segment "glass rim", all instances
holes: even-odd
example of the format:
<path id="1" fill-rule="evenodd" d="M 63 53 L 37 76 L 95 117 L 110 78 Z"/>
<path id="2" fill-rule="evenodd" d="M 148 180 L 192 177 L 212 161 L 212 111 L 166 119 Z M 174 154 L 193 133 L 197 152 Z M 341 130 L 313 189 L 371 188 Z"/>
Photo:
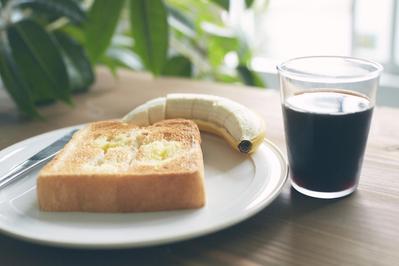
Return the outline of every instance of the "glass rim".
<path id="1" fill-rule="evenodd" d="M 368 59 L 346 56 L 328 56 L 319 55 L 315 56 L 309 56 L 297 57 L 286 60 L 276 66 L 278 73 L 284 76 L 297 80 L 311 82 L 334 83 L 343 83 L 358 82 L 370 80 L 379 77 L 383 70 L 383 66 L 379 63 Z M 339 76 L 339 75 L 316 74 L 309 71 L 300 71 L 292 69 L 286 66 L 295 61 L 306 60 L 308 59 L 329 59 L 336 60 L 351 61 L 360 65 L 366 65 L 371 66 L 375 69 L 369 71 L 368 73 L 363 74 Z"/>

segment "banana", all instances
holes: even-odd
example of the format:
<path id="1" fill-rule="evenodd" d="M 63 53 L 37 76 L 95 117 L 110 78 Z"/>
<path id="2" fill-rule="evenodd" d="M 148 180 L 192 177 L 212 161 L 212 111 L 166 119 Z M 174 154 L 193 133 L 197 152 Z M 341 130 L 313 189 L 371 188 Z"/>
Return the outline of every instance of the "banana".
<path id="1" fill-rule="evenodd" d="M 161 97 L 150 100 L 134 109 L 126 115 L 124 116 L 123 121 L 134 121 L 134 123 L 140 126 L 146 126 L 150 125 L 154 123 L 165 119 L 165 115 L 166 101 L 165 97 Z"/>
<path id="2" fill-rule="evenodd" d="M 219 99 L 221 97 L 210 95 L 202 94 L 198 95 L 197 93 L 197 96 L 193 103 L 192 113 L 192 117 L 198 120 L 200 120 L 207 121 L 210 113 L 213 109 L 213 107 L 215 100 Z"/>
<path id="3" fill-rule="evenodd" d="M 121 119 L 125 122 L 137 124 L 139 126 L 146 126 L 165 119 L 178 118 L 183 118 L 190 119 L 197 123 L 200 130 L 214 134 L 223 138 L 234 148 L 243 153 L 253 153 L 263 141 L 265 134 L 265 125 L 263 119 L 250 109 L 232 100 L 218 96 L 202 94 L 173 93 L 163 97 L 157 98 L 149 101 L 137 107 Z"/>
<path id="4" fill-rule="evenodd" d="M 156 98 L 147 102 L 146 106 L 148 107 L 148 114 L 149 124 L 154 124 L 154 123 L 165 119 L 165 113 L 166 103 L 166 99 L 163 97 L 158 97 L 160 98 Z"/>
<path id="5" fill-rule="evenodd" d="M 195 99 L 195 95 L 191 94 L 178 93 L 174 93 L 172 94 L 168 94 L 166 97 L 167 106 L 166 107 L 166 114 L 165 114 L 167 119 L 174 118 L 183 118 L 190 119 L 193 117 L 192 114 L 192 109 L 193 103 Z"/>
<path id="6" fill-rule="evenodd" d="M 148 111 L 149 107 L 148 102 L 142 105 L 141 105 L 134 109 L 126 115 L 124 117 L 122 120 L 125 121 L 131 121 L 138 125 L 139 126 L 147 126 L 150 124 L 149 119 Z"/>

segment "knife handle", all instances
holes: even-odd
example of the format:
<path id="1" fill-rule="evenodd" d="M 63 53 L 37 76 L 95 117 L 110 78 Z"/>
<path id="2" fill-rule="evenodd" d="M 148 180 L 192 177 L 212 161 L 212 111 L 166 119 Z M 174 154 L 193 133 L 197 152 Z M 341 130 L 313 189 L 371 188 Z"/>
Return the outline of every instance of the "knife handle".
<path id="1" fill-rule="evenodd" d="M 0 189 L 4 188 L 4 187 L 13 182 L 20 179 L 24 174 L 32 169 L 37 166 L 47 161 L 52 158 L 57 154 L 72 137 L 73 135 L 78 129 L 74 129 L 37 153 L 25 161 L 14 167 L 4 176 L 0 178 Z"/>
<path id="2" fill-rule="evenodd" d="M 21 177 L 23 176 L 23 174 L 29 171 L 33 168 L 47 161 L 56 155 L 58 153 L 55 153 L 43 158 L 39 160 L 28 160 L 14 167 L 5 175 L 0 179 L 0 189 L 1 189 L 13 182 L 17 180 Z"/>

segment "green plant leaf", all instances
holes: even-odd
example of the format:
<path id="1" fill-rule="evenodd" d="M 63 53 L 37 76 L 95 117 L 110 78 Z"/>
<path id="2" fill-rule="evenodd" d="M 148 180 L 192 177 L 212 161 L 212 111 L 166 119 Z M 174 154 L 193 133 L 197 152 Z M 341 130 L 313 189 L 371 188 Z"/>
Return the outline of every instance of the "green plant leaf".
<path id="1" fill-rule="evenodd" d="M 31 89 L 35 102 L 45 102 L 55 98 L 62 100 L 67 103 L 71 103 L 70 95 L 69 82 L 65 65 L 61 53 L 52 37 L 38 24 L 34 21 L 30 19 L 24 19 L 12 25 L 7 28 L 7 33 L 12 53 L 16 63 L 21 72 L 21 76 L 25 79 Z"/>
<path id="2" fill-rule="evenodd" d="M 195 30 L 195 24 L 186 14 L 182 12 L 178 9 L 173 7 L 174 6 L 167 6 L 167 9 L 169 13 L 169 24 L 173 27 L 174 27 L 181 32 L 184 33 L 190 37 L 194 37 L 196 35 Z"/>
<path id="3" fill-rule="evenodd" d="M 239 41 L 237 38 L 223 37 L 213 35 L 208 37 L 208 57 L 209 61 L 213 67 L 217 67 L 224 64 L 224 59 L 227 53 L 231 51 L 237 51 L 239 47 Z"/>
<path id="4" fill-rule="evenodd" d="M 8 0 L 0 0 L 0 6 L 3 7 L 6 5 L 7 1 Z"/>
<path id="5" fill-rule="evenodd" d="M 63 52 L 63 56 L 67 69 L 70 85 L 72 91 L 86 91 L 91 84 L 92 84 L 94 80 L 94 76 L 92 68 L 89 60 L 84 50 L 75 40 L 71 38 L 63 32 L 55 32 L 54 35 L 56 38 L 60 47 L 61 47 Z"/>
<path id="6" fill-rule="evenodd" d="M 15 62 L 8 44 L 7 38 L 5 34 L 2 34 L 0 40 L 0 75 L 5 88 L 20 110 L 27 115 L 33 117 L 40 117 L 34 105 L 32 96 L 28 86 L 24 79 L 20 74 L 20 72 Z"/>
<path id="7" fill-rule="evenodd" d="M 56 30 L 61 31 L 69 36 L 79 43 L 80 45 L 84 45 L 85 41 L 85 33 L 82 28 L 73 26 L 73 25 L 68 24 Z"/>
<path id="8" fill-rule="evenodd" d="M 117 68 L 122 67 L 126 67 L 117 60 L 113 58 L 109 57 L 105 54 L 98 59 L 97 64 L 103 65 L 107 67 L 110 71 L 115 79 L 116 77 L 117 79 Z"/>
<path id="9" fill-rule="evenodd" d="M 211 0 L 211 2 L 215 2 L 214 3 L 228 11 L 229 9 L 230 4 L 230 0 Z"/>
<path id="10" fill-rule="evenodd" d="M 193 21 L 184 13 L 179 10 L 180 9 L 175 8 L 172 6 L 167 6 L 167 9 L 170 15 L 192 30 L 195 30 L 195 25 Z"/>
<path id="11" fill-rule="evenodd" d="M 143 68 L 139 57 L 129 48 L 122 47 L 118 46 L 112 46 L 99 58 L 98 63 L 106 66 L 116 78 L 117 74 L 117 68 L 124 68 L 136 70 L 142 70 Z"/>
<path id="12" fill-rule="evenodd" d="M 106 52 L 106 56 L 113 59 L 115 63 L 115 65 L 122 67 L 131 69 L 136 70 L 141 70 L 143 67 L 140 60 L 136 54 L 130 49 L 122 47 L 110 47 Z"/>
<path id="13" fill-rule="evenodd" d="M 162 75 L 167 76 L 177 76 L 190 77 L 192 73 L 192 65 L 190 60 L 186 57 L 179 55 L 181 56 L 175 56 L 169 59 L 166 63 L 162 72 Z"/>
<path id="14" fill-rule="evenodd" d="M 119 19 L 121 11 L 125 1 L 123 0 L 95 0 L 89 11 L 87 22 L 84 26 L 85 30 L 85 35 L 86 39 L 85 46 L 88 52 L 89 57 L 94 64 L 101 55 L 105 52 L 111 41 Z"/>
<path id="15" fill-rule="evenodd" d="M 134 41 L 134 50 L 140 57 L 145 67 L 155 75 L 159 75 L 161 72 L 167 59 L 168 45 L 168 30 L 167 13 L 166 8 L 162 0 L 130 0 L 130 18 L 132 34 Z"/>
<path id="16" fill-rule="evenodd" d="M 249 8 L 252 6 L 255 1 L 256 0 L 245 0 L 246 7 Z"/>
<path id="17" fill-rule="evenodd" d="M 49 16 L 53 19 L 61 17 L 66 17 L 74 24 L 80 25 L 86 18 L 86 15 L 79 3 L 74 0 L 16 0 L 15 6 L 21 8 L 30 8 L 36 12 Z"/>
<path id="18" fill-rule="evenodd" d="M 253 71 L 252 71 L 247 67 L 243 65 L 239 65 L 236 69 L 244 84 L 252 86 L 255 86 L 259 87 L 264 88 L 267 86 L 266 85 L 260 77 Z"/>

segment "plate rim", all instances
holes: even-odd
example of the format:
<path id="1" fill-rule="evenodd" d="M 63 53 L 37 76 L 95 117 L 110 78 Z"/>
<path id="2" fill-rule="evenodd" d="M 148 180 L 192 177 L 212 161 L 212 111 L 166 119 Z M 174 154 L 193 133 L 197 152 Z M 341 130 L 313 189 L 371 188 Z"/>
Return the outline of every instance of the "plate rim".
<path id="1" fill-rule="evenodd" d="M 134 242 L 128 241 L 117 243 L 97 243 L 93 242 L 89 243 L 82 243 L 58 240 L 44 239 L 26 236 L 22 233 L 18 233 L 4 229 L 0 223 L 0 233 L 16 239 L 25 241 L 31 243 L 54 247 L 58 247 L 80 249 L 121 249 L 136 248 L 151 247 L 174 243 L 193 239 L 211 234 L 223 230 L 240 223 L 257 214 L 269 205 L 281 192 L 288 179 L 289 173 L 289 166 L 287 160 L 277 145 L 270 140 L 266 138 L 263 141 L 262 145 L 267 145 L 273 152 L 280 162 L 281 174 L 278 185 L 272 191 L 267 198 L 262 199 L 257 205 L 257 206 L 244 214 L 221 224 L 194 232 L 167 238 L 150 240 L 142 242 Z M 79 124 L 77 125 L 51 130 L 28 138 L 17 142 L 1 150 L 0 149 L 0 154 L 7 153 L 14 148 L 24 142 L 28 142 L 35 138 L 40 138 L 47 134 L 53 134 L 58 131 L 65 131 L 83 127 L 85 124 Z"/>

